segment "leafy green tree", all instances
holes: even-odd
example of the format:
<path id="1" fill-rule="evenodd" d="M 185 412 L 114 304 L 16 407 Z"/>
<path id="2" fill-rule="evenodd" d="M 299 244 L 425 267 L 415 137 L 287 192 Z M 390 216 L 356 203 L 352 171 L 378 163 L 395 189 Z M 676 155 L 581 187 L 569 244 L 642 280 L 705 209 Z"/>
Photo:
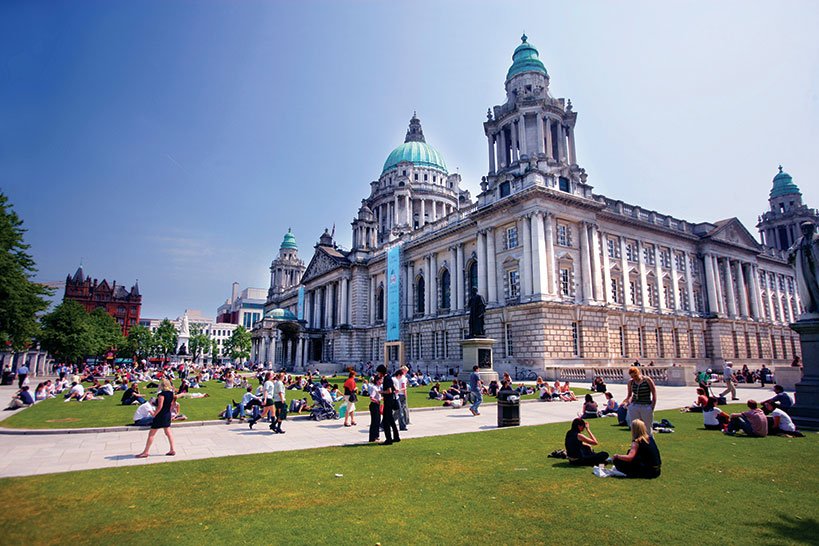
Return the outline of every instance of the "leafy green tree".
<path id="1" fill-rule="evenodd" d="M 156 352 L 166 358 L 177 350 L 178 334 L 176 328 L 170 320 L 165 318 L 160 324 L 154 334 L 155 348 Z"/>
<path id="2" fill-rule="evenodd" d="M 226 349 L 229 353 L 232 359 L 241 362 L 245 361 L 250 356 L 251 342 L 251 333 L 242 326 L 238 326 L 233 332 L 230 338 L 226 342 Z"/>
<path id="3" fill-rule="evenodd" d="M 211 339 L 200 326 L 193 326 L 191 329 L 191 335 L 189 341 L 189 351 L 194 361 L 198 361 L 199 357 L 207 353 L 211 350 Z"/>
<path id="4" fill-rule="evenodd" d="M 31 281 L 32 276 L 37 271 L 34 260 L 28 253 L 29 245 L 24 242 L 24 230 L 22 221 L 12 209 L 6 194 L 0 193 L 0 348 L 10 345 L 12 349 L 19 350 L 25 348 L 39 332 L 39 324 L 37 320 L 37 314 L 47 309 L 48 305 L 46 298 L 52 293 L 49 288 Z"/>
<path id="5" fill-rule="evenodd" d="M 153 335 L 148 327 L 137 325 L 130 328 L 125 348 L 123 352 L 124 356 L 130 356 L 134 358 L 135 362 L 141 359 L 147 358 L 152 352 L 154 344 Z"/>
<path id="6" fill-rule="evenodd" d="M 102 308 L 97 308 L 89 314 L 87 318 L 91 334 L 92 346 L 90 354 L 98 356 L 102 356 L 109 351 L 115 351 L 119 348 L 125 346 L 125 338 L 122 333 L 122 328 L 118 322 Z"/>
<path id="7" fill-rule="evenodd" d="M 85 356 L 94 353 L 95 343 L 93 337 L 93 333 L 88 314 L 80 304 L 71 300 L 60 303 L 51 313 L 46 314 L 42 319 L 42 330 L 40 337 L 42 347 L 52 354 L 58 361 L 80 363 Z"/>
<path id="8" fill-rule="evenodd" d="M 219 348 L 217 340 L 213 339 L 211 342 L 211 346 L 210 350 L 211 356 L 211 362 L 215 364 L 218 362 L 219 356 Z"/>

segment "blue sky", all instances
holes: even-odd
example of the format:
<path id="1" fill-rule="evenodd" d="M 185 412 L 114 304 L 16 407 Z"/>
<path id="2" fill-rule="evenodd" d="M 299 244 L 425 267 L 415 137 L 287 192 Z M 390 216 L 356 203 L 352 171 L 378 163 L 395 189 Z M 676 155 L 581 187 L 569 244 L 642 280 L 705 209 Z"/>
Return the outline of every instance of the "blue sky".
<path id="1" fill-rule="evenodd" d="M 351 220 L 390 151 L 402 141 L 411 112 L 418 111 L 426 136 L 475 195 L 488 164 L 482 125 L 487 107 L 504 102 L 503 80 L 521 33 L 525 30 L 550 73 L 552 95 L 571 98 L 578 115 L 577 154 L 597 192 L 693 221 L 708 221 L 737 216 L 753 234 L 779 162 L 793 176 L 808 204 L 819 208 L 819 37 L 819 3 L 813 2 L 406 2 L 47 2 L 6 0 L 0 4 L 0 185 L 24 220 L 41 280 L 61 280 L 82 261 L 88 274 L 130 285 L 138 278 L 144 295 L 143 316 L 173 318 L 189 307 L 210 313 L 229 295 L 231 281 L 266 288 L 270 264 L 288 227 L 292 227 L 306 262 L 322 230 L 335 224 L 338 243 L 349 246 Z"/>

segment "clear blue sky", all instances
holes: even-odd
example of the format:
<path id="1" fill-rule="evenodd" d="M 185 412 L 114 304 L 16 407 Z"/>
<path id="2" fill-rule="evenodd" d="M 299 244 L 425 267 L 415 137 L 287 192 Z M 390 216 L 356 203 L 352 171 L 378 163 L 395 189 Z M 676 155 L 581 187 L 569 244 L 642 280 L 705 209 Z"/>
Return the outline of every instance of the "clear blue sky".
<path id="1" fill-rule="evenodd" d="M 338 242 L 349 246 L 351 220 L 391 149 L 402 142 L 409 118 L 416 109 L 427 137 L 475 195 L 488 163 L 482 125 L 487 107 L 504 102 L 503 81 L 521 32 L 526 31 L 550 74 L 553 95 L 571 98 L 578 115 L 577 156 L 596 192 L 697 222 L 738 216 L 753 234 L 779 162 L 791 173 L 808 203 L 819 208 L 819 2 L 437 2 L 83 2 L 3 1 L 0 5 L 0 185 L 24 220 L 41 280 L 61 280 L 83 260 L 87 274 L 131 285 L 138 277 L 144 297 L 143 316 L 177 316 L 186 308 L 198 308 L 213 316 L 235 280 L 246 286 L 268 287 L 270 264 L 288 227 L 292 227 L 306 262 L 322 230 L 335 224 Z"/>

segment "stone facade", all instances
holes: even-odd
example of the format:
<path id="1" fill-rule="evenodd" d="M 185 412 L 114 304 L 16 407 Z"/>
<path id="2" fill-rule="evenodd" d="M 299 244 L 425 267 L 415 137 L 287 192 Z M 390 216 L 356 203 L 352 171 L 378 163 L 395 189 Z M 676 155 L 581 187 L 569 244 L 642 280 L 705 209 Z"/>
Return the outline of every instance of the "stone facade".
<path id="1" fill-rule="evenodd" d="M 400 293 L 401 336 L 408 361 L 417 367 L 459 367 L 461 360 L 460 343 L 467 327 L 467 301 L 473 287 L 487 300 L 486 334 L 495 340 L 495 369 L 529 368 L 536 371 L 557 366 L 621 366 L 639 360 L 719 368 L 727 358 L 752 365 L 787 363 L 798 350 L 798 340 L 788 325 L 801 310 L 792 271 L 781 248 L 761 245 L 735 217 L 710 223 L 693 223 L 595 193 L 576 157 L 574 128 L 577 115 L 570 101 L 550 96 L 548 74 L 525 36 L 515 52 L 506 82 L 506 102 L 489 110 L 484 127 L 488 148 L 488 170 L 474 203 L 424 138 L 418 118 L 414 114 L 404 143 L 393 151 L 353 222 L 353 249 L 342 250 L 325 230 L 301 279 L 270 293 L 266 309 L 287 309 L 297 315 L 299 287 L 304 291 L 303 312 L 294 320 L 254 330 L 254 339 L 279 336 L 282 328 L 292 328 L 302 349 L 297 359 L 274 360 L 275 366 L 339 368 L 381 359 L 385 337 L 387 249 L 401 246 Z M 254 349 L 255 360 L 267 361 Z"/>

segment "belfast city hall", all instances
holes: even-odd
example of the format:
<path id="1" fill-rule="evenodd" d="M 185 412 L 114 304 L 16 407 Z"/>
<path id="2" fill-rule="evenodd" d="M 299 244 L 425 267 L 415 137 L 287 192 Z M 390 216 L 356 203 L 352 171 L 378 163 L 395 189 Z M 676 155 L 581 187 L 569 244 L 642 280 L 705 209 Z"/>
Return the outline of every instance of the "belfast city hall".
<path id="1" fill-rule="evenodd" d="M 799 351 L 799 338 L 788 326 L 800 314 L 800 303 L 786 252 L 799 235 L 798 222 L 817 218 L 817 211 L 806 206 L 792 177 L 778 168 L 757 226 L 762 244 L 733 216 L 699 224 L 596 193 L 576 153 L 575 113 L 570 100 L 551 96 L 549 74 L 525 35 L 514 52 L 505 80 L 506 101 L 489 109 L 483 124 L 487 145 L 488 169 L 476 196 L 461 188 L 461 176 L 450 172 L 443 157 L 427 140 L 418 117 L 413 113 L 404 141 L 388 157 L 352 222 L 352 248 L 341 249 L 325 229 L 311 255 L 300 257 L 295 235 L 288 231 L 273 262 L 264 318 L 254 326 L 252 360 L 273 368 L 336 370 L 382 360 L 385 340 L 401 340 L 407 362 L 417 369 L 461 367 L 461 342 L 468 330 L 468 302 L 474 288 L 486 300 L 485 335 L 494 340 L 494 369 L 544 374 L 550 369 L 619 367 L 637 360 L 664 368 L 679 365 L 721 369 L 726 359 L 754 367 L 788 364 Z M 394 320 L 397 337 L 390 337 L 389 321 Z"/>

